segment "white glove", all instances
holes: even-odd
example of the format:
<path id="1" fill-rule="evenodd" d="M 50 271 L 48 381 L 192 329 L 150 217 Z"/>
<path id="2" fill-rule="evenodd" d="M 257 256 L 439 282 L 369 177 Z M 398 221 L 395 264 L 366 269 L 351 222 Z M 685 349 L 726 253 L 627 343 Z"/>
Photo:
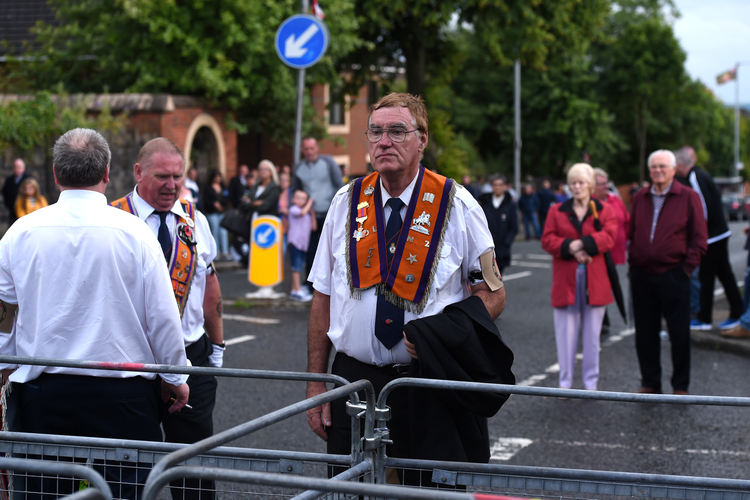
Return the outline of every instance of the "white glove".
<path id="1" fill-rule="evenodd" d="M 223 366 L 223 357 L 225 349 L 223 345 L 212 343 L 213 351 L 211 355 L 209 356 L 209 360 L 210 366 L 219 368 Z"/>

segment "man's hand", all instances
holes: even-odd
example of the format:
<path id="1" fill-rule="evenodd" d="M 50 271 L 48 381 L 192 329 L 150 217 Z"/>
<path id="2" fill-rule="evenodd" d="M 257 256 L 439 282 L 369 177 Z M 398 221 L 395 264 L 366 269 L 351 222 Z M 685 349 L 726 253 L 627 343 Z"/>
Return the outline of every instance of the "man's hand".
<path id="1" fill-rule="evenodd" d="M 176 386 L 168 383 L 162 379 L 161 383 L 162 393 L 162 399 L 164 403 L 169 401 L 173 392 L 176 396 L 176 400 L 173 405 L 170 406 L 169 413 L 173 413 L 182 409 L 188 402 L 190 389 L 186 383 Z"/>
<path id="2" fill-rule="evenodd" d="M 405 332 L 401 332 L 403 333 L 404 341 L 405 346 L 408 353 L 414 360 L 418 359 L 415 346 L 414 344 L 408 341 Z"/>
<path id="3" fill-rule="evenodd" d="M 225 348 L 218 344 L 212 344 L 213 349 L 212 353 L 209 357 L 209 363 L 211 367 L 221 368 L 223 365 L 223 357 Z"/>
<path id="4" fill-rule="evenodd" d="M 326 403 L 322 405 L 306 411 L 309 426 L 315 434 L 327 443 L 328 437 L 325 427 L 331 427 L 331 416 L 330 403 Z M 326 384 L 322 382 L 308 382 L 307 387 L 307 399 L 327 392 Z"/>

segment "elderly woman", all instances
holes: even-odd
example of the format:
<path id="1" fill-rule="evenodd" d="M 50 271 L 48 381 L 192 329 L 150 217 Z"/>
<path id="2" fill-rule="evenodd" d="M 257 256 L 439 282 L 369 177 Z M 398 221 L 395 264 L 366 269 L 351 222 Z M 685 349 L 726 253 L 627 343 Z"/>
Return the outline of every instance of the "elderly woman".
<path id="1" fill-rule="evenodd" d="M 542 248 L 553 256 L 552 305 L 554 309 L 555 332 L 560 370 L 559 383 L 560 388 L 571 388 L 577 350 L 579 325 L 582 332 L 583 350 L 583 383 L 586 390 L 596 390 L 599 376 L 599 359 L 600 333 L 606 305 L 614 301 L 603 254 L 612 248 L 617 234 L 617 222 L 612 207 L 590 197 L 595 188 L 594 172 L 590 164 L 578 163 L 570 168 L 567 179 L 572 198 L 550 209 L 542 239 Z M 595 216 L 591 204 L 595 207 L 602 228 L 597 232 L 594 222 Z"/>

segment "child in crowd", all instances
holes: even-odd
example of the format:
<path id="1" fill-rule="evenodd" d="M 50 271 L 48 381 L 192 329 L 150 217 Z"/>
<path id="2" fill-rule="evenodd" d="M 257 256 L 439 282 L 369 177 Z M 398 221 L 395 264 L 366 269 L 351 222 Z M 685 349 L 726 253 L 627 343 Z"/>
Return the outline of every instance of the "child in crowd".
<path id="1" fill-rule="evenodd" d="M 291 263 L 291 275 L 292 279 L 290 296 L 292 300 L 307 302 L 313 299 L 307 290 L 301 288 L 301 274 L 304 269 L 311 232 L 316 229 L 316 220 L 311 211 L 314 200 L 303 190 L 296 190 L 292 197 L 292 203 L 289 208 L 288 217 L 288 252 Z"/>
<path id="2" fill-rule="evenodd" d="M 16 200 L 15 210 L 18 218 L 33 212 L 48 205 L 46 198 L 40 194 L 40 188 L 38 182 L 33 178 L 28 178 L 22 182 L 19 188 L 19 193 Z"/>

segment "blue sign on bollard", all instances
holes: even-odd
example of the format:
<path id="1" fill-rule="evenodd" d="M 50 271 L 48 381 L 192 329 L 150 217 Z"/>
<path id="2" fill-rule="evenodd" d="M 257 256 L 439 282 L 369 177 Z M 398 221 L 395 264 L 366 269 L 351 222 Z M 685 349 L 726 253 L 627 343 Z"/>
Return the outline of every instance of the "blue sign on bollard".
<path id="1" fill-rule="evenodd" d="M 275 48 L 281 60 L 287 65 L 293 68 L 300 69 L 310 67 L 319 61 L 326 52 L 329 41 L 329 36 L 326 25 L 319 19 L 311 15 L 299 14 L 286 19 L 277 30 L 275 40 Z"/>

